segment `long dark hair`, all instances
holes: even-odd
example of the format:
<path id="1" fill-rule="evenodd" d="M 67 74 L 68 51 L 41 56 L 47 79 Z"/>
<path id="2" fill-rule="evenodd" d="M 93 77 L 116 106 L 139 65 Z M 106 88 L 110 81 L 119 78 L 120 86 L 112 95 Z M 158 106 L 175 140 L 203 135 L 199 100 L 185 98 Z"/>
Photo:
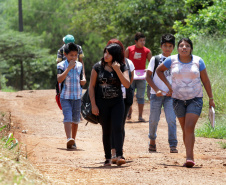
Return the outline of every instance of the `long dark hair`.
<path id="1" fill-rule="evenodd" d="M 114 43 L 112 44 L 111 44 L 105 47 L 103 54 L 104 53 L 106 52 L 106 49 L 112 57 L 112 62 L 117 61 L 120 65 L 124 64 L 124 54 L 122 53 L 122 49 L 120 45 Z M 104 60 L 104 56 L 101 60 L 101 65 L 105 66 L 106 62 Z"/>

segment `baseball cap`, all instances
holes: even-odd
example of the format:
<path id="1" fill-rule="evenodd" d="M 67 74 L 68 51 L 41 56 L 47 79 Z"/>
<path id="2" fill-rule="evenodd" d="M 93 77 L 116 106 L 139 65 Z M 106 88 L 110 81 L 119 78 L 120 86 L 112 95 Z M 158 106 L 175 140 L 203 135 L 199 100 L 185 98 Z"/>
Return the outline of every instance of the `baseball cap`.
<path id="1" fill-rule="evenodd" d="M 73 43 L 75 42 L 74 36 L 72 35 L 68 35 L 70 34 L 66 35 L 63 39 L 63 41 L 66 43 L 64 44 Z"/>

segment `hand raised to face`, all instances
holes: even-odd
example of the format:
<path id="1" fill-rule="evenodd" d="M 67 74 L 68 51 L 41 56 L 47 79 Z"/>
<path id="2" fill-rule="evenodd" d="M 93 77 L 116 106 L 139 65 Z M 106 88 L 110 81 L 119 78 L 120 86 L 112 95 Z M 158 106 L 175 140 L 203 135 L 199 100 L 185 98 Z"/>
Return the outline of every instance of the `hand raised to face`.
<path id="1" fill-rule="evenodd" d="M 116 61 L 115 60 L 112 64 L 112 68 L 116 71 L 120 70 L 120 64 Z"/>

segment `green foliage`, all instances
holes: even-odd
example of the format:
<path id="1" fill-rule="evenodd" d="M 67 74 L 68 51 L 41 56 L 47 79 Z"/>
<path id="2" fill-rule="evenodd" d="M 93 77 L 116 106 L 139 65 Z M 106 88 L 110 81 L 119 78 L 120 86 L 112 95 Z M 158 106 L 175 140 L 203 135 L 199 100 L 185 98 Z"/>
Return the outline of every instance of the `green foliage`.
<path id="1" fill-rule="evenodd" d="M 224 114 L 225 113 L 226 105 L 226 90 L 225 92 L 226 87 L 226 83 L 224 78 L 226 75 L 226 65 L 225 60 L 226 56 L 225 52 L 226 46 L 226 40 L 222 37 L 206 37 L 198 36 L 197 38 L 193 40 L 194 48 L 193 54 L 199 56 L 204 60 L 209 78 L 211 83 L 213 95 L 216 106 L 216 113 L 220 114 Z M 204 89 L 204 108 L 209 106 L 208 96 L 207 95 L 205 91 Z M 203 110 L 204 115 L 208 115 L 208 110 L 209 109 L 205 108 Z"/>
<path id="2" fill-rule="evenodd" d="M 220 139 L 226 139 L 226 122 L 225 118 L 221 117 L 220 118 L 216 117 L 216 123 L 214 128 L 212 128 L 212 127 L 208 121 L 203 124 L 198 128 L 195 131 L 196 136 L 199 137 L 213 138 Z"/>
<path id="3" fill-rule="evenodd" d="M 43 42 L 42 38 L 33 36 L 28 33 L 23 33 L 11 30 L 8 30 L 0 35 L 0 48 L 1 66 L 0 73 L 4 76 L 1 79 L 1 85 L 3 85 L 3 89 L 5 84 L 10 85 L 17 89 L 20 89 L 22 80 L 23 78 L 24 89 L 28 89 L 53 88 L 54 86 L 53 80 L 56 78 L 54 72 L 55 72 L 56 64 L 55 59 L 49 55 L 49 50 L 40 46 Z M 23 70 L 24 72 L 22 76 L 21 72 L 21 67 L 23 63 Z M 44 81 L 43 77 L 47 78 Z"/>
<path id="4" fill-rule="evenodd" d="M 226 1 L 218 0 L 213 0 L 213 5 L 211 6 L 207 6 L 210 1 L 206 1 L 202 0 L 204 1 L 195 1 L 202 5 L 202 9 L 198 9 L 197 13 L 193 13 L 188 14 L 186 19 L 182 21 L 175 21 L 173 28 L 177 33 L 177 37 L 185 36 L 188 37 L 193 38 L 198 35 L 214 35 L 212 34 L 219 35 L 223 35 L 225 34 L 226 24 L 225 20 L 226 18 Z M 187 7 L 192 6 L 194 2 L 194 0 L 187 0 L 186 3 Z"/>
<path id="5" fill-rule="evenodd" d="M 219 143 L 221 147 L 221 148 L 226 149 L 226 142 L 221 141 L 220 143 L 219 141 Z"/>
<path id="6" fill-rule="evenodd" d="M 96 62 L 100 61 L 100 60 L 103 55 L 103 49 L 105 46 L 102 38 L 98 35 L 94 33 L 92 33 L 84 40 L 83 49 L 85 54 L 85 58 L 84 58 L 86 77 L 89 82 L 92 67 Z M 88 87 L 89 83 L 88 84 L 87 82 L 86 87 Z"/>
<path id="7" fill-rule="evenodd" d="M 1 127 L 0 126 L 0 131 L 1 131 L 6 128 L 6 125 L 5 125 Z"/>
<path id="8" fill-rule="evenodd" d="M 73 6 L 71 6 L 71 1 L 67 0 L 61 0 L 57 1 L 53 0 L 44 0 L 40 1 L 32 0 L 27 1 L 23 1 L 22 5 L 23 13 L 23 18 L 24 32 L 30 32 L 37 36 L 41 36 L 45 42 L 42 43 L 42 47 L 49 48 L 51 51 L 51 53 L 57 53 L 57 49 L 61 46 L 63 42 L 62 40 L 63 36 L 70 33 L 68 28 L 71 21 L 71 18 L 76 12 Z M 9 0 L 3 4 L 4 10 L 3 14 L 7 22 L 9 27 L 15 30 L 18 30 L 18 0 Z"/>
<path id="9" fill-rule="evenodd" d="M 185 12 L 183 9 L 184 2 L 179 0 L 163 1 L 146 0 L 142 1 L 138 0 L 123 0 L 125 1 L 117 0 L 109 0 L 107 1 L 97 0 L 95 1 L 80 1 L 79 5 L 82 7 L 78 14 L 73 17 L 73 23 L 81 25 L 81 29 L 84 25 L 85 30 L 90 30 L 97 33 L 103 37 L 105 42 L 106 42 L 112 38 L 116 38 L 122 41 L 125 47 L 134 44 L 134 36 L 137 31 L 143 32 L 146 36 L 146 46 L 150 48 L 155 55 L 159 52 L 159 45 L 160 36 L 164 33 L 170 32 L 173 33 L 172 27 L 174 20 L 180 19 L 185 17 Z M 113 3 L 115 8 L 112 8 Z"/>

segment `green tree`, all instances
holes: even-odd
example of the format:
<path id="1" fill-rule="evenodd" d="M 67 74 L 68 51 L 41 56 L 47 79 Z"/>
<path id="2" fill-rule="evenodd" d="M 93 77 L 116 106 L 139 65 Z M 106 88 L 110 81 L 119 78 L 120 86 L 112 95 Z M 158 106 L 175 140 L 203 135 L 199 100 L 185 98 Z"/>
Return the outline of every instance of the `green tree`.
<path id="1" fill-rule="evenodd" d="M 203 8 L 198 10 L 197 13 L 192 13 L 188 14 L 187 18 L 182 21 L 175 21 L 173 28 L 174 28 L 177 33 L 178 38 L 179 37 L 183 36 L 190 37 L 194 37 L 201 34 L 202 35 L 216 35 L 220 36 L 221 35 L 225 35 L 226 26 L 225 22 L 226 18 L 226 1 L 218 0 L 213 0 L 213 4 L 209 4 L 204 1 L 203 2 L 202 6 Z M 195 3 L 193 0 L 191 3 L 191 0 L 187 0 L 186 2 L 187 8 L 193 5 L 192 2 Z"/>
<path id="2" fill-rule="evenodd" d="M 53 88 L 56 77 L 56 64 L 54 58 L 49 54 L 49 50 L 45 48 L 41 48 L 40 45 L 42 45 L 43 41 L 40 37 L 35 37 L 27 33 L 22 33 L 17 31 L 7 30 L 7 32 L 2 33 L 0 36 L 0 50 L 1 64 L 0 73 L 8 80 L 7 85 L 12 86 L 17 89 L 40 89 Z"/>

